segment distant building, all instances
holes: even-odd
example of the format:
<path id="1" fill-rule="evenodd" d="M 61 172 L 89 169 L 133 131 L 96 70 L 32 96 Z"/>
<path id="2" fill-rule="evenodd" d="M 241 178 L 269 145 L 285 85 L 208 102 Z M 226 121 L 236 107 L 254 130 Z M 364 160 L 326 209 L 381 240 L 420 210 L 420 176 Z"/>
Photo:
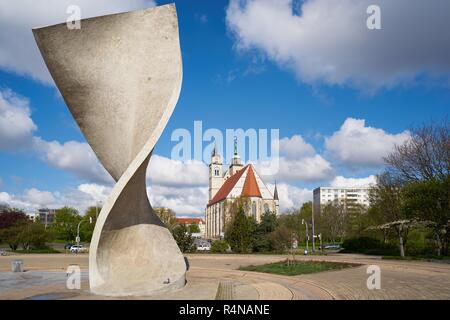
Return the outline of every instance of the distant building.
<path id="1" fill-rule="evenodd" d="M 211 163 L 209 167 L 209 201 L 205 210 L 206 230 L 206 237 L 209 239 L 216 239 L 224 237 L 225 226 L 230 220 L 230 213 L 226 208 L 227 202 L 232 202 L 241 197 L 247 197 L 251 203 L 249 211 L 245 215 L 252 216 L 259 223 L 263 213 L 268 212 L 272 212 L 278 215 L 279 211 L 279 201 L 277 187 L 275 186 L 273 193 L 267 187 L 252 164 L 243 165 L 237 151 L 237 145 L 235 141 L 234 155 L 227 171 L 223 174 L 223 164 L 220 156 L 215 147 L 212 154 Z"/>
<path id="2" fill-rule="evenodd" d="M 367 207 L 370 205 L 369 196 L 370 187 L 318 187 L 313 192 L 313 208 L 315 214 L 320 214 L 323 207 L 328 204 L 332 203 L 344 205 L 346 210 L 350 210 L 357 205 Z"/>
<path id="3" fill-rule="evenodd" d="M 206 228 L 206 224 L 204 220 L 200 218 L 178 218 L 176 219 L 179 224 L 183 224 L 189 227 L 190 226 L 195 224 L 198 225 L 199 229 L 200 229 L 200 233 L 195 235 L 194 236 L 198 238 L 202 238 L 205 237 Z"/>
<path id="4" fill-rule="evenodd" d="M 53 224 L 56 214 L 57 209 L 53 209 L 44 208 L 40 209 L 39 209 L 37 214 L 39 218 L 39 221 L 47 227 L 48 226 L 52 224 Z"/>

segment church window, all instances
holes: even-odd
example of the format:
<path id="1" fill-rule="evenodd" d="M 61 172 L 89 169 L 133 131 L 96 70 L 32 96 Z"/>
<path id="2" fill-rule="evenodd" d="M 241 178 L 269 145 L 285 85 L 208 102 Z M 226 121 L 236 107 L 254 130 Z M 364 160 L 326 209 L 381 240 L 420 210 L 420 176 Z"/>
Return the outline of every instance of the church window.
<path id="1" fill-rule="evenodd" d="M 264 203 L 264 209 L 265 213 L 269 213 L 270 212 L 269 207 L 270 206 L 266 203 L 265 205 Z"/>

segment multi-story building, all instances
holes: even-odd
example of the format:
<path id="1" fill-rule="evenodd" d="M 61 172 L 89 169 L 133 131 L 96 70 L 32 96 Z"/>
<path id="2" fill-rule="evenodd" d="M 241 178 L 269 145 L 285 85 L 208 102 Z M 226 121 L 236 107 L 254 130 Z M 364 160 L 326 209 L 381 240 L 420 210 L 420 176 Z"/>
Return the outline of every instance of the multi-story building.
<path id="1" fill-rule="evenodd" d="M 357 205 L 362 206 L 368 207 L 370 204 L 369 199 L 369 195 L 370 185 L 365 187 L 322 187 L 316 188 L 313 192 L 313 208 L 315 214 L 319 214 L 324 206 L 330 203 L 332 203 L 344 205 L 346 210 L 350 210 Z"/>
<path id="2" fill-rule="evenodd" d="M 56 209 L 41 208 L 43 209 L 39 209 L 38 212 L 39 221 L 47 227 L 48 226 L 52 224 L 55 218 L 57 209 L 56 211 Z"/>
<path id="3" fill-rule="evenodd" d="M 229 167 L 227 171 L 223 174 L 223 164 L 220 156 L 215 148 L 212 154 L 211 163 L 209 167 L 209 201 L 205 210 L 206 230 L 206 237 L 209 239 L 216 239 L 224 237 L 225 226 L 230 220 L 231 216 L 227 204 L 236 200 L 237 198 L 244 197 L 249 199 L 250 205 L 247 214 L 249 216 L 253 216 L 256 221 L 259 222 L 264 212 L 272 212 L 278 215 L 279 211 L 279 200 L 276 184 L 273 193 L 272 193 L 265 184 L 252 164 L 244 166 L 237 152 L 237 147 L 235 142 L 235 151 Z"/>

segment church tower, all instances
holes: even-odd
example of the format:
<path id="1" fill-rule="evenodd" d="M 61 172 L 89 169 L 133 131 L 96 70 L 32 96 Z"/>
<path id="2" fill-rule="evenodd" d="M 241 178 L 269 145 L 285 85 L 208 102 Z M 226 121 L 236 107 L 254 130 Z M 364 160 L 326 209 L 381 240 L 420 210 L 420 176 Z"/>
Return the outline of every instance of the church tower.
<path id="1" fill-rule="evenodd" d="M 274 196 L 275 210 L 275 214 L 278 215 L 279 213 L 279 199 L 277 187 L 277 183 L 275 180 Z"/>
<path id="2" fill-rule="evenodd" d="M 218 153 L 217 150 L 216 146 L 215 146 L 212 153 L 211 158 L 211 162 L 209 166 L 209 200 L 211 200 L 222 186 L 223 182 L 223 165 L 221 157 Z"/>
<path id="3" fill-rule="evenodd" d="M 237 137 L 235 137 L 234 140 L 234 154 L 232 160 L 231 158 L 231 163 L 229 169 L 230 176 L 232 176 L 243 168 L 244 166 L 242 163 L 240 156 L 238 155 L 237 144 Z"/>

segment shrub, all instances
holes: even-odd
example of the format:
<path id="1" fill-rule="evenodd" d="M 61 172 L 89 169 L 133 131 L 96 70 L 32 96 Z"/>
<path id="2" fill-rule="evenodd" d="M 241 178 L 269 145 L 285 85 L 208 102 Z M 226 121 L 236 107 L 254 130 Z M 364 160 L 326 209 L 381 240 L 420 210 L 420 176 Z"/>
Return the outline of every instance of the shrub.
<path id="1" fill-rule="evenodd" d="M 355 238 L 351 238 L 347 239 L 343 242 L 342 247 L 345 249 L 342 251 L 349 253 L 365 253 L 370 250 L 372 250 L 379 249 L 383 247 L 382 242 L 374 238 L 368 237 L 357 237 Z"/>
<path id="2" fill-rule="evenodd" d="M 229 249 L 229 245 L 226 241 L 222 240 L 216 240 L 218 241 L 214 241 L 211 246 L 211 252 L 216 253 L 224 253 Z"/>

